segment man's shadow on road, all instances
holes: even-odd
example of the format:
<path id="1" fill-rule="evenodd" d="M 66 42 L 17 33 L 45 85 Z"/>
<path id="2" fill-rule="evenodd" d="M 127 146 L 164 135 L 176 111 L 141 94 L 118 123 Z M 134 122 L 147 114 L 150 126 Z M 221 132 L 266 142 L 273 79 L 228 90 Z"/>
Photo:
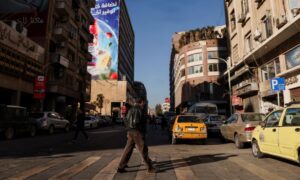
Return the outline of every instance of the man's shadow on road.
<path id="1" fill-rule="evenodd" d="M 164 161 L 160 161 L 154 162 L 154 165 L 157 169 L 158 167 L 158 173 L 164 172 L 166 171 L 184 167 L 187 167 L 195 165 L 211 163 L 222 161 L 228 159 L 228 158 L 238 156 L 234 154 L 226 154 L 220 153 L 222 154 L 213 154 L 205 155 L 193 156 L 179 159 L 175 159 Z M 129 172 L 139 171 L 138 169 L 136 170 L 131 171 Z"/>

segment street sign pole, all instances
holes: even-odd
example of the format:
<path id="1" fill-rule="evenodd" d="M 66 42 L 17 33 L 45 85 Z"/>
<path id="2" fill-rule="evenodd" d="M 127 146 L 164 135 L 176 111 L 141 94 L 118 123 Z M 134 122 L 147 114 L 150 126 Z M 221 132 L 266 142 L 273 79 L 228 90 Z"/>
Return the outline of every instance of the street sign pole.
<path id="1" fill-rule="evenodd" d="M 280 91 L 277 91 L 277 97 L 278 105 L 280 108 Z"/>

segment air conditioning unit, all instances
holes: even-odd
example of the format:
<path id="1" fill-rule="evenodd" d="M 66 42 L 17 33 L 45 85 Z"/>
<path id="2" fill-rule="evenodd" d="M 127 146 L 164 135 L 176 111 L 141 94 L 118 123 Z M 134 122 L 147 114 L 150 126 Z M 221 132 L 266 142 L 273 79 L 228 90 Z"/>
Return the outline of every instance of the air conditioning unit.
<path id="1" fill-rule="evenodd" d="M 276 19 L 276 26 L 278 29 L 284 26 L 288 21 L 287 22 L 287 17 L 284 15 L 280 16 L 280 17 Z"/>
<path id="2" fill-rule="evenodd" d="M 24 27 L 21 33 L 23 36 L 27 36 L 28 31 L 27 28 Z"/>
<path id="3" fill-rule="evenodd" d="M 11 27 L 16 30 L 16 27 L 18 23 L 15 21 L 11 21 Z"/>
<path id="4" fill-rule="evenodd" d="M 261 32 L 257 29 L 254 34 L 254 39 L 255 41 L 259 41 L 259 40 L 261 37 Z"/>
<path id="5" fill-rule="evenodd" d="M 300 8 L 295 8 L 291 9 L 291 10 L 294 17 L 298 15 L 300 12 Z"/>

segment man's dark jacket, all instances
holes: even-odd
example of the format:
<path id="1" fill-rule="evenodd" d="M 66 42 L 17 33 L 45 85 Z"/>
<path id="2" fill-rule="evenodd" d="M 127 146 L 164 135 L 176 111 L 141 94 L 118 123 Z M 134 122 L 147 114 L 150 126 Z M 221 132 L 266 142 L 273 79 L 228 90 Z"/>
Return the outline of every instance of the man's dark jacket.
<path id="1" fill-rule="evenodd" d="M 146 133 L 146 126 L 147 124 L 146 117 L 142 110 L 140 106 L 132 106 L 134 107 L 130 108 L 127 114 L 125 122 L 126 128 L 129 130 L 137 130 L 144 134 Z M 130 121 L 131 115 L 134 118 L 140 118 L 135 120 L 140 123 L 135 125 L 137 126 L 135 128 L 131 128 L 130 125 Z"/>

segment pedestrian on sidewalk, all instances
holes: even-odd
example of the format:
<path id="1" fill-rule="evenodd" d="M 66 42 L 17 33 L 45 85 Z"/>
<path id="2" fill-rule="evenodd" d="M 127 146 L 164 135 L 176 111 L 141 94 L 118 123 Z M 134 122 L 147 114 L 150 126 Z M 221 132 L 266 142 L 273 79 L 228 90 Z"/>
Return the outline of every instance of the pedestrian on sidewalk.
<path id="1" fill-rule="evenodd" d="M 79 110 L 76 122 L 75 121 L 76 125 L 76 130 L 74 136 L 73 141 L 76 141 L 79 133 L 81 132 L 85 137 L 87 141 L 89 138 L 84 128 L 85 128 L 85 113 L 81 110 Z"/>
<path id="2" fill-rule="evenodd" d="M 134 105 L 128 112 L 125 123 L 127 130 L 127 143 L 126 145 L 118 167 L 117 171 L 121 173 L 126 172 L 125 168 L 126 168 L 132 154 L 134 147 L 136 146 L 141 156 L 147 167 L 148 172 L 151 173 L 155 173 L 156 169 L 153 167 L 151 159 L 149 158 L 148 149 L 147 144 L 146 146 L 145 139 L 147 122 L 146 117 L 142 108 L 144 107 L 145 103 L 143 100 L 139 99 L 135 99 L 134 101 Z"/>

